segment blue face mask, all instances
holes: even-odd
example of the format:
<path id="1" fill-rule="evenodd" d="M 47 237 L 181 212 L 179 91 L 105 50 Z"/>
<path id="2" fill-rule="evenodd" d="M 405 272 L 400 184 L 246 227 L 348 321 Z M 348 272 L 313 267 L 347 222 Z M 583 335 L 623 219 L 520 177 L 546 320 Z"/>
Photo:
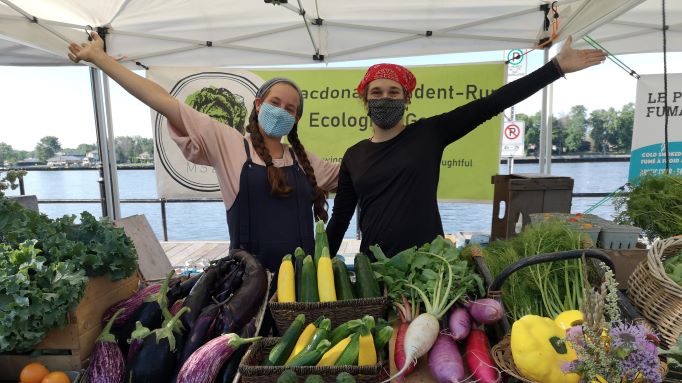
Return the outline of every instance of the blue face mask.
<path id="1" fill-rule="evenodd" d="M 295 117 L 285 110 L 265 102 L 261 104 L 258 116 L 258 122 L 268 136 L 277 138 L 285 136 L 291 131 L 295 122 Z"/>

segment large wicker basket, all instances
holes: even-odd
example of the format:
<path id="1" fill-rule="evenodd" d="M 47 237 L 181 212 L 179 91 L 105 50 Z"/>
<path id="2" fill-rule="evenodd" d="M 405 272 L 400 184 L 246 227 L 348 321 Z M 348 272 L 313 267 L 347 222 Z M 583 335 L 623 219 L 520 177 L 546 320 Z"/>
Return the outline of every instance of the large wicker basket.
<path id="1" fill-rule="evenodd" d="M 298 314 L 305 314 L 306 320 L 306 324 L 312 322 L 321 315 L 323 315 L 330 319 L 333 327 L 338 326 L 350 320 L 362 318 L 365 315 L 370 315 L 376 318 L 386 318 L 389 306 L 389 298 L 385 295 L 379 298 L 366 298 L 346 300 L 342 300 L 334 302 L 299 302 L 283 303 L 277 302 L 277 293 L 271 299 L 269 303 L 269 308 L 280 333 L 284 333 Z"/>
<path id="2" fill-rule="evenodd" d="M 479 269 L 489 287 L 488 297 L 501 299 L 501 287 L 505 280 L 513 273 L 525 267 L 541 263 L 580 258 L 584 256 L 602 262 L 612 270 L 615 270 L 613 262 L 603 251 L 594 249 L 587 249 L 537 255 L 524 259 L 506 268 L 493 280 L 483 258 L 483 254 L 479 250 L 472 253 Z M 510 326 L 505 317 L 500 326 L 495 329 L 500 339 L 491 349 L 491 356 L 499 368 L 505 373 L 523 382 L 536 383 L 523 377 L 517 369 L 512 358 L 510 339 Z M 636 322 L 640 321 L 650 326 L 630 303 L 627 297 L 619 292 L 619 305 L 625 317 Z M 664 377 L 667 372 L 667 365 L 661 361 L 661 372 Z"/>
<path id="3" fill-rule="evenodd" d="M 261 366 L 262 362 L 274 345 L 278 342 L 280 338 L 265 338 L 253 344 L 252 344 L 239 365 L 239 371 L 243 383 L 276 383 L 277 379 L 285 370 L 290 369 L 294 371 L 298 376 L 300 382 L 303 382 L 305 377 L 309 375 L 321 375 L 325 382 L 335 382 L 336 376 L 340 373 L 345 371 L 352 375 L 358 383 L 376 383 L 388 378 L 387 367 L 385 361 L 371 366 L 326 366 L 322 367 L 312 366 L 291 367 L 277 366 Z"/>
<path id="4" fill-rule="evenodd" d="M 675 237 L 656 241 L 648 252 L 646 260 L 640 263 L 628 280 L 629 287 L 628 294 L 635 305 L 642 313 L 644 317 L 655 324 L 662 339 L 667 345 L 675 344 L 682 331 L 682 287 L 675 282 L 666 274 L 662 261 L 682 250 L 682 237 Z"/>

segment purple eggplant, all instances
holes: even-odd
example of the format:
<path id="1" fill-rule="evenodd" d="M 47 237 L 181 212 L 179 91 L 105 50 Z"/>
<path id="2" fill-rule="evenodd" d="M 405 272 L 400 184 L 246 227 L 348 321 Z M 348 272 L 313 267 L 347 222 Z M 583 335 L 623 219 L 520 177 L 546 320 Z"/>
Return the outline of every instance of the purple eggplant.
<path id="1" fill-rule="evenodd" d="M 127 341 L 129 345 L 128 352 L 126 356 L 127 363 L 130 364 L 134 360 L 141 345 L 145 337 L 147 337 L 151 332 L 150 330 L 142 325 L 140 321 L 137 321 L 135 330 L 132 332 L 131 337 Z"/>
<path id="2" fill-rule="evenodd" d="M 142 326 L 146 327 L 151 330 L 157 329 L 161 326 L 164 319 L 168 319 L 169 313 L 167 310 L 168 305 L 167 296 L 168 286 L 170 279 L 174 274 L 174 271 L 171 271 L 163 283 L 158 293 L 152 295 L 147 298 L 140 308 L 135 314 L 121 329 L 117 329 L 116 333 L 118 337 L 118 344 L 125 356 L 128 354 L 129 345 L 127 342 L 135 328 L 137 321 L 141 322 Z"/>
<path id="3" fill-rule="evenodd" d="M 267 275 L 265 269 L 259 261 L 253 256 L 247 252 L 242 250 L 232 250 L 229 255 L 239 260 L 243 264 L 244 270 L 241 287 L 236 291 L 227 304 L 223 305 L 221 309 L 220 318 L 222 322 L 222 333 L 230 333 L 245 326 L 255 315 L 261 307 L 261 303 L 267 291 Z"/>
<path id="4" fill-rule="evenodd" d="M 164 322 L 164 327 L 155 330 L 150 334 L 144 338 L 142 344 L 138 350 L 136 356 L 128 366 L 126 377 L 127 383 L 148 383 L 167 382 L 172 377 L 177 365 L 177 343 L 181 343 L 181 335 L 176 335 L 180 323 L 179 318 L 190 309 L 185 307 L 179 311 L 177 315 Z"/>
<path id="5" fill-rule="evenodd" d="M 125 375 L 125 362 L 122 353 L 118 346 L 115 338 L 110 331 L 113 324 L 119 315 L 123 313 L 126 309 L 122 308 L 114 313 L 95 342 L 87 372 L 87 379 L 89 382 L 106 383 L 123 383 Z"/>
<path id="6" fill-rule="evenodd" d="M 116 327 L 120 327 L 132 317 L 142 305 L 146 299 L 150 297 L 150 296 L 159 292 L 161 288 L 161 284 L 152 284 L 140 290 L 128 298 L 117 303 L 106 310 L 102 317 L 102 322 L 108 322 L 116 311 L 117 312 L 121 307 L 125 309 L 124 313 L 117 318 L 113 325 Z"/>
<path id="7" fill-rule="evenodd" d="M 191 355 L 194 352 L 209 340 L 215 338 L 215 336 L 209 336 L 211 327 L 218 316 L 221 305 L 220 303 L 210 305 L 204 308 L 196 320 L 194 326 L 190 329 L 185 341 L 183 349 L 179 359 L 179 365 L 182 365 Z"/>
<path id="8" fill-rule="evenodd" d="M 225 334 L 211 340 L 194 352 L 181 368 L 178 377 L 178 383 L 213 383 L 215 380 L 221 367 L 241 345 L 253 342 L 260 339 L 259 337 L 244 339 L 235 334 Z"/>
<path id="9" fill-rule="evenodd" d="M 169 302 L 174 302 L 180 299 L 186 298 L 195 284 L 196 284 L 202 274 L 196 274 L 181 282 L 169 287 L 169 290 L 167 295 Z"/>
<path id="10" fill-rule="evenodd" d="M 184 307 L 188 307 L 191 311 L 186 316 L 181 319 L 186 328 L 191 330 L 202 309 L 209 304 L 211 297 L 211 290 L 215 284 L 219 277 L 219 269 L 215 266 L 210 266 L 205 269 L 198 280 L 192 288 L 184 303 Z"/>

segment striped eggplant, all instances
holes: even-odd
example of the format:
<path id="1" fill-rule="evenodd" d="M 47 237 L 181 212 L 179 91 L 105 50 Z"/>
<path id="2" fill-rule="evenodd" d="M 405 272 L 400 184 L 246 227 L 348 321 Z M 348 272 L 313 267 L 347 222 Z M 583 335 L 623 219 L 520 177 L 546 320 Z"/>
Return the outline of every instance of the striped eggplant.
<path id="1" fill-rule="evenodd" d="M 248 338 L 241 338 L 237 334 L 232 333 L 224 334 L 211 340 L 194 352 L 185 363 L 182 367 L 178 376 L 178 383 L 213 383 L 216 378 L 221 367 L 240 346 L 244 344 L 251 343 L 260 339 L 260 337 Z"/>
<path id="2" fill-rule="evenodd" d="M 90 363 L 87 372 L 87 381 L 101 383 L 123 383 L 125 375 L 125 362 L 122 353 L 118 346 L 115 338 L 111 333 L 111 328 L 117 317 L 125 311 L 122 307 L 112 316 L 95 342 L 94 348 L 90 357 Z"/>
<path id="3" fill-rule="evenodd" d="M 247 347 L 242 347 L 235 351 L 226 363 L 225 362 L 214 383 L 232 383 L 237 373 L 240 362 L 247 351 Z M 243 338 L 248 338 L 256 336 L 258 331 L 256 325 L 258 317 L 254 316 L 250 322 L 242 329 L 239 335 Z"/>
<path id="4" fill-rule="evenodd" d="M 117 303 L 106 310 L 102 317 L 102 322 L 108 322 L 116 311 L 117 312 L 121 307 L 125 309 L 124 313 L 117 318 L 113 325 L 116 327 L 121 326 L 131 318 L 142 305 L 146 299 L 150 297 L 150 296 L 159 292 L 161 288 L 161 284 L 152 284 L 139 291 L 130 297 Z"/>

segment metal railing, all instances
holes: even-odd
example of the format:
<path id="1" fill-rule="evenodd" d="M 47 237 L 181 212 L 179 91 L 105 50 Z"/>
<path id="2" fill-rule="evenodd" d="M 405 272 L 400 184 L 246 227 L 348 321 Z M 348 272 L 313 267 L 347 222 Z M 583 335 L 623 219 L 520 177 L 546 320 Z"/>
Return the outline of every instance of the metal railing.
<path id="1" fill-rule="evenodd" d="M 168 242 L 167 218 L 166 205 L 169 203 L 195 203 L 218 202 L 224 202 L 219 198 L 185 199 L 146 198 L 141 199 L 121 199 L 119 203 L 142 204 L 159 203 L 161 210 L 163 240 Z M 101 204 L 104 213 L 106 208 L 104 198 L 95 198 L 93 199 L 46 199 L 38 200 L 38 204 L 72 204 L 76 203 L 89 204 Z M 597 192 L 593 193 L 572 193 L 572 198 L 604 198 L 613 195 L 613 192 L 608 193 L 604 192 Z M 18 180 L 20 195 L 25 195 L 25 190 L 23 177 L 19 176 Z M 358 240 L 360 236 L 360 230 L 358 226 L 356 229 Z M 101 187 L 101 179 L 100 184 Z"/>

